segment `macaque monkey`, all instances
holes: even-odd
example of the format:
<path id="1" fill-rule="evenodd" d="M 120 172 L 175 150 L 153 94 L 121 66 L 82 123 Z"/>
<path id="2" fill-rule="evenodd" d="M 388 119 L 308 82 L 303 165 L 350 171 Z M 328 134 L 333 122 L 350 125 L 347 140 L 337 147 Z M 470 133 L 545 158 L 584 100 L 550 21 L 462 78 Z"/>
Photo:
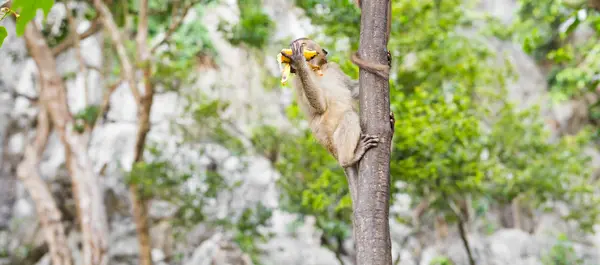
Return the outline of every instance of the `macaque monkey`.
<path id="1" fill-rule="evenodd" d="M 315 42 L 307 38 L 298 38 L 291 43 L 292 56 L 288 56 L 284 53 L 281 54 L 291 60 L 291 71 L 296 76 L 291 82 L 296 91 L 296 100 L 308 119 L 310 127 L 317 141 L 327 149 L 344 169 L 349 183 L 352 199 L 356 203 L 358 168 L 358 164 L 367 150 L 377 146 L 380 141 L 377 136 L 363 134 L 360 125 L 360 120 L 357 112 L 353 94 L 358 95 L 358 82 L 347 76 L 336 63 L 327 61 L 327 51 L 323 49 Z M 308 61 L 304 57 L 303 52 L 305 48 L 316 51 L 317 55 Z M 315 74 L 308 63 L 320 67 L 322 75 Z M 391 120 L 393 129 L 393 116 Z"/>
<path id="2" fill-rule="evenodd" d="M 389 79 L 389 74 L 392 62 L 391 53 L 387 50 L 387 55 L 388 65 L 382 65 L 377 63 L 369 62 L 360 58 L 358 55 L 358 52 L 353 53 L 351 57 L 351 61 L 362 69 L 366 70 L 379 76 L 387 80 Z M 392 11 L 391 6 L 392 0 L 388 0 L 387 18 L 386 45 L 388 44 L 389 38 L 391 31 L 391 13 Z M 355 4 L 362 10 L 361 0 L 355 0 Z"/>

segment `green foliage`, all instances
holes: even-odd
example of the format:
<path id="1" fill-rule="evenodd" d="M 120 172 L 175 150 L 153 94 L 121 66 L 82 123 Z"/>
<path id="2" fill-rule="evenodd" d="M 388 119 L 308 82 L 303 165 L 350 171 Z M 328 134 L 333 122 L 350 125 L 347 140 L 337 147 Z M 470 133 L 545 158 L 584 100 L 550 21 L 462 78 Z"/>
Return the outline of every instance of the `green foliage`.
<path id="1" fill-rule="evenodd" d="M 454 263 L 447 257 L 441 256 L 439 256 L 431 260 L 430 265 L 454 265 Z"/>
<path id="2" fill-rule="evenodd" d="M 8 36 L 8 32 L 7 32 L 6 28 L 2 27 L 0 27 L 0 48 L 3 43 L 4 39 Z"/>
<path id="3" fill-rule="evenodd" d="M 236 25 L 232 25 L 225 22 L 221 22 L 218 27 L 220 31 L 224 33 L 229 42 L 235 45 L 245 44 L 251 47 L 260 49 L 264 47 L 270 39 L 270 37 L 275 28 L 275 23 L 271 20 L 269 16 L 262 11 L 262 0 L 238 0 L 238 7 L 240 12 L 239 21 Z"/>
<path id="4" fill-rule="evenodd" d="M 583 259 L 577 257 L 575 250 L 572 243 L 568 239 L 566 235 L 562 234 L 558 236 L 557 242 L 546 255 L 542 257 L 542 261 L 544 265 L 577 265 L 584 264 Z"/>
<path id="5" fill-rule="evenodd" d="M 152 198 L 166 201 L 178 208 L 172 220 L 176 237 L 180 237 L 196 225 L 203 222 L 211 226 L 223 228 L 233 234 L 233 239 L 245 253 L 249 254 L 257 265 L 260 251 L 256 243 L 265 242 L 270 236 L 259 232 L 260 228 L 266 226 L 272 214 L 271 210 L 259 203 L 243 209 L 239 217 L 235 218 L 228 214 L 223 218 L 216 218 L 206 212 L 206 207 L 210 204 L 208 200 L 214 200 L 222 192 L 232 193 L 241 186 L 241 181 L 228 184 L 223 175 L 219 174 L 215 165 L 209 165 L 203 174 L 198 174 L 199 170 L 193 167 L 178 167 L 173 162 L 173 157 L 168 157 L 162 153 L 159 144 L 148 144 L 146 149 L 149 156 L 146 160 L 152 162 L 139 162 L 134 165 L 131 171 L 126 174 L 125 180 L 128 185 L 134 184 L 140 197 L 145 200 Z M 190 182 L 194 179 L 201 181 L 203 187 L 191 188 Z"/>
<path id="6" fill-rule="evenodd" d="M 408 193 L 416 201 L 429 200 L 429 211 L 444 216 L 450 222 L 455 221 L 458 203 L 469 197 L 476 208 L 478 218 L 484 218 L 488 208 L 495 204 L 507 204 L 519 196 L 529 207 L 542 207 L 555 202 L 564 202 L 572 206 L 568 217 L 576 219 L 583 229 L 589 229 L 597 220 L 598 212 L 591 207 L 598 199 L 594 194 L 596 182 L 592 180 L 588 166 L 589 159 L 583 152 L 584 143 L 589 142 L 589 132 L 551 141 L 537 108 L 518 110 L 506 98 L 505 83 L 515 75 L 510 64 L 497 67 L 497 56 L 483 38 L 474 37 L 475 25 L 484 32 L 501 32 L 502 26 L 499 21 L 473 12 L 466 12 L 472 2 L 459 0 L 441 1 L 394 0 L 393 7 L 392 35 L 389 44 L 396 66 L 391 79 L 391 106 L 397 118 L 391 166 L 392 181 L 406 184 L 393 186 L 392 193 Z M 280 205 L 285 210 L 303 215 L 317 216 L 317 226 L 325 232 L 324 237 L 344 237 L 349 235 L 351 204 L 343 171 L 330 154 L 316 142 L 312 134 L 302 123 L 304 118 L 294 103 L 286 111 L 295 131 L 279 131 L 267 126 L 259 127 L 252 138 L 254 146 L 272 161 L 282 176 L 278 183 L 282 191 Z M 339 63 L 344 71 L 356 79 L 359 71 L 348 61 L 349 50 L 355 50 L 358 44 L 359 12 L 349 1 L 296 1 L 297 5 L 305 10 L 314 23 L 323 27 L 324 36 L 315 38 L 330 51 L 330 59 Z M 551 58 L 563 62 L 572 59 L 572 48 L 554 51 Z M 507 39 L 524 28 L 506 30 L 503 37 Z M 538 40 L 533 47 L 543 47 L 549 40 Z M 340 40 L 349 40 L 349 48 L 337 44 Z M 355 23 L 338 23 L 340 18 Z M 555 21 L 547 19 L 550 26 Z"/>
<path id="7" fill-rule="evenodd" d="M 97 118 L 99 117 L 101 108 L 97 105 L 88 105 L 83 109 L 74 115 L 73 114 L 74 122 L 73 129 L 79 133 L 83 133 L 87 125 L 88 126 L 93 126 L 95 123 Z"/>
<path id="8" fill-rule="evenodd" d="M 11 8 L 19 14 L 16 25 L 16 32 L 18 36 L 22 36 L 25 30 L 26 25 L 34 18 L 38 10 L 38 9 L 42 9 L 45 17 L 47 16 L 51 9 L 54 4 L 54 0 L 13 0 L 12 3 Z"/>
<path id="9" fill-rule="evenodd" d="M 254 207 L 245 209 L 237 221 L 232 221 L 230 217 L 222 219 L 217 222 L 229 230 L 234 234 L 233 239 L 238 245 L 242 251 L 250 256 L 254 264 L 260 265 L 259 255 L 262 250 L 258 247 L 258 243 L 263 243 L 267 242 L 271 235 L 265 235 L 260 232 L 258 228 L 265 227 L 272 216 L 272 210 L 259 203 Z"/>
<path id="10" fill-rule="evenodd" d="M 556 100 L 565 100 L 572 97 L 578 97 L 597 88 L 599 84 L 597 76 L 600 74 L 598 64 L 600 60 L 598 38 L 600 16 L 598 12 L 588 7 L 586 1 L 570 1 L 548 0 L 540 1 L 520 0 L 521 10 L 517 20 L 512 26 L 515 30 L 517 40 L 521 41 L 525 49 L 538 59 L 551 63 L 552 69 L 548 77 L 548 82 L 551 88 L 551 93 Z M 575 31 L 585 27 L 591 28 L 595 34 L 574 46 L 571 41 Z"/>
<path id="11" fill-rule="evenodd" d="M 246 151 L 243 142 L 229 129 L 230 121 L 221 115 L 226 111 L 230 103 L 216 99 L 210 99 L 206 96 L 201 94 L 197 94 L 188 96 L 188 103 L 185 107 L 185 112 L 190 114 L 198 126 L 182 126 L 178 127 L 182 130 L 187 141 L 213 141 L 225 147 L 236 155 L 241 155 Z"/>

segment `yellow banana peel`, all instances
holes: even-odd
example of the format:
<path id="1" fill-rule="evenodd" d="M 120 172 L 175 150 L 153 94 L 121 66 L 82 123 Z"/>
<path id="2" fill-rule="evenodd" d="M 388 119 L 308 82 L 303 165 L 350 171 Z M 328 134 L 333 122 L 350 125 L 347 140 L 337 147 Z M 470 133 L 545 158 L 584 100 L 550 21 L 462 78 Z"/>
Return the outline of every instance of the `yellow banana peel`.
<path id="1" fill-rule="evenodd" d="M 282 75 L 281 80 L 281 82 L 282 86 L 286 86 L 289 76 L 291 72 L 291 66 L 288 59 L 288 62 L 283 62 L 284 57 L 286 59 L 280 52 L 277 57 L 277 62 L 278 60 L 280 70 Z"/>
<path id="2" fill-rule="evenodd" d="M 282 86 L 286 86 L 291 70 L 290 59 L 282 55 L 281 52 L 285 53 L 287 55 L 292 56 L 292 49 L 282 49 L 280 53 L 278 53 L 277 59 L 282 76 L 281 81 Z M 316 51 L 306 50 L 303 52 L 304 56 L 307 61 L 313 59 L 317 55 Z M 321 76 L 323 75 L 320 69 L 320 67 L 309 63 L 309 65 L 313 71 L 315 71 Z"/>
<path id="3" fill-rule="evenodd" d="M 317 55 L 316 51 L 306 50 L 303 51 L 304 56 L 307 61 L 312 59 Z M 292 54 L 292 50 L 290 49 L 283 49 L 280 51 L 286 54 L 286 55 L 291 56 Z M 289 61 L 291 60 L 287 58 L 282 56 L 282 62 L 287 63 L 291 62 Z"/>

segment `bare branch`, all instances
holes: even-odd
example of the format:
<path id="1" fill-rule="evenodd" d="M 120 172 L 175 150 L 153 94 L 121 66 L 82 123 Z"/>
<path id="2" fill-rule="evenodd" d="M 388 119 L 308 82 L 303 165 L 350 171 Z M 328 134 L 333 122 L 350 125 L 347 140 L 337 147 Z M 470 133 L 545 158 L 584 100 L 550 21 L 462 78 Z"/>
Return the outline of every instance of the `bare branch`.
<path id="1" fill-rule="evenodd" d="M 48 113 L 44 107 L 41 105 L 37 120 L 37 130 L 35 138 L 25 149 L 24 158 L 17 168 L 17 175 L 25 187 L 35 204 L 37 215 L 44 233 L 45 240 L 49 248 L 50 256 L 53 264 L 62 265 L 72 265 L 72 259 L 68 245 L 65 229 L 62 223 L 62 214 L 55 201 L 50 190 L 42 178 L 39 172 L 39 167 L 40 159 L 48 141 L 51 125 L 49 120 Z"/>
<path id="2" fill-rule="evenodd" d="M 165 37 L 151 49 L 150 54 L 154 53 L 158 47 L 159 47 L 163 44 L 167 43 L 176 30 L 180 27 L 189 11 L 193 6 L 200 2 L 201 1 L 191 1 L 191 2 L 184 6 L 183 8 L 182 15 L 178 17 L 173 16 L 173 20 L 165 34 Z"/>
<path id="3" fill-rule="evenodd" d="M 97 33 L 98 32 L 103 28 L 102 25 L 98 19 L 93 19 L 90 26 L 84 33 L 78 35 L 78 39 L 81 40 L 85 39 Z M 65 40 L 61 42 L 56 46 L 52 48 L 52 52 L 54 56 L 57 56 L 70 48 L 74 45 L 73 38 L 72 36 L 68 36 Z M 72 31 L 68 34 L 77 34 L 76 31 Z"/>
<path id="4" fill-rule="evenodd" d="M 80 71 L 83 77 L 84 101 L 84 106 L 88 106 L 88 96 L 87 71 L 86 64 L 83 57 L 81 53 L 81 46 L 80 41 L 79 34 L 77 34 L 77 26 L 74 18 L 73 17 L 72 13 L 67 4 L 65 5 L 69 27 L 71 33 L 70 33 L 75 51 L 76 56 L 79 66 Z M 71 3 L 75 3 L 72 0 Z"/>
<path id="5" fill-rule="evenodd" d="M 108 260 L 108 225 L 105 208 L 103 202 L 103 188 L 93 170 L 87 147 L 89 138 L 89 133 L 78 134 L 72 129 L 73 119 L 67 105 L 66 91 L 65 86 L 57 70 L 56 61 L 46 41 L 41 32 L 34 23 L 29 23 L 25 30 L 24 36 L 30 54 L 37 66 L 40 78 L 41 88 L 40 98 L 50 115 L 52 122 L 55 126 L 65 147 L 66 162 L 74 188 L 82 234 L 82 242 L 83 248 L 82 263 L 89 265 L 108 265 Z"/>
<path id="6" fill-rule="evenodd" d="M 110 98 L 116 89 L 123 81 L 123 79 L 119 79 L 118 81 L 113 84 L 108 86 L 108 90 L 105 94 L 103 98 L 103 101 L 101 105 L 99 115 L 102 115 L 96 119 L 96 124 L 93 125 L 93 127 L 97 126 L 100 121 L 102 120 L 106 120 L 106 115 L 110 108 Z"/>
<path id="7" fill-rule="evenodd" d="M 149 55 L 146 43 L 148 38 L 148 0 L 140 0 L 138 22 L 137 34 L 136 38 L 138 55 L 138 61 L 145 64 L 148 59 Z"/>
<path id="8" fill-rule="evenodd" d="M 119 30 L 108 7 L 104 4 L 102 0 L 94 0 L 94 4 L 96 8 L 100 14 L 104 25 L 107 29 L 112 40 L 122 67 L 123 73 L 137 104 L 140 104 L 141 100 L 141 96 L 139 90 L 138 90 L 134 72 L 134 68 L 128 55 L 126 51 L 123 39 Z"/>

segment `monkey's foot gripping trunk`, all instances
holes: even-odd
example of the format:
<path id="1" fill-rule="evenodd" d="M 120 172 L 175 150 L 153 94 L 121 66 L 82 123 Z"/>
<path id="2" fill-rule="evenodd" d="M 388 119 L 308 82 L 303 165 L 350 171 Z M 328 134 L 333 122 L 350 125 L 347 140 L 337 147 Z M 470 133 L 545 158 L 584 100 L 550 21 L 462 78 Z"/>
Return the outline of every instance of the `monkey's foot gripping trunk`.
<path id="1" fill-rule="evenodd" d="M 280 70 L 282 75 L 281 80 L 282 85 L 285 86 L 287 83 L 291 70 L 290 59 L 282 55 L 282 52 L 289 56 L 293 54 L 291 49 L 282 49 L 280 53 L 278 53 L 277 59 Z M 313 59 L 317 55 L 316 51 L 304 50 L 304 56 L 307 61 Z M 309 66 L 320 75 L 322 75 L 320 67 L 309 63 Z"/>

